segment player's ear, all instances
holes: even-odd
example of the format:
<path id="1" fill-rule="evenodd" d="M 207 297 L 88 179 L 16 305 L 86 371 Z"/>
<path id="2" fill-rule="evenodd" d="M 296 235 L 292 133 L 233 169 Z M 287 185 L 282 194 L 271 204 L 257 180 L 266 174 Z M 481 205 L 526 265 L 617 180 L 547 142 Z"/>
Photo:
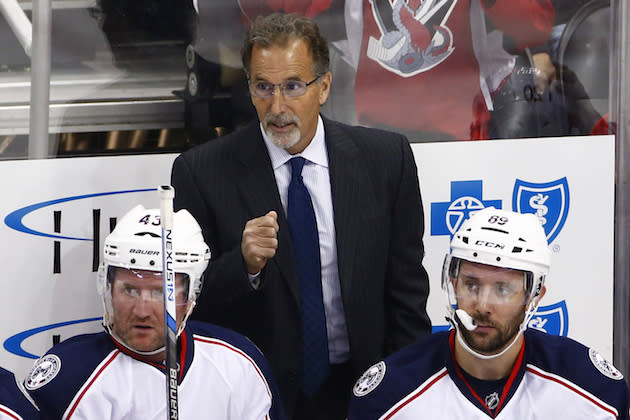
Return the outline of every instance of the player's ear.
<path id="1" fill-rule="evenodd" d="M 546 287 L 547 286 L 543 285 L 538 295 L 535 297 L 533 298 L 538 302 L 542 299 L 546 292 Z"/>

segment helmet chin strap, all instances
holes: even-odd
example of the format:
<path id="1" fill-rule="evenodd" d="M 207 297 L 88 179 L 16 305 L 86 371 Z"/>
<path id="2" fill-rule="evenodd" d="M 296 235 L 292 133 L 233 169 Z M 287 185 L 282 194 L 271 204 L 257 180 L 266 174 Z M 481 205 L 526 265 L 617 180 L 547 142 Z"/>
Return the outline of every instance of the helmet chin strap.
<path id="1" fill-rule="evenodd" d="M 177 337 L 178 339 L 182 332 L 185 328 L 187 321 L 193 310 L 196 305 L 196 297 L 195 300 L 189 301 L 188 307 L 189 305 L 189 307 L 178 326 L 177 333 Z"/>
<path id="2" fill-rule="evenodd" d="M 527 313 L 520 325 L 517 333 L 514 338 L 508 346 L 498 353 L 489 355 L 482 354 L 472 349 L 466 342 L 461 333 L 460 329 L 462 325 L 470 331 L 472 331 L 477 328 L 477 324 L 474 319 L 463 310 L 458 308 L 455 312 L 455 319 L 452 323 L 456 330 L 457 340 L 463 348 L 475 357 L 485 360 L 489 360 L 500 357 L 508 351 L 518 340 L 527 327 L 529 321 L 537 309 L 538 303 L 538 299 L 535 298 L 530 301 Z"/>

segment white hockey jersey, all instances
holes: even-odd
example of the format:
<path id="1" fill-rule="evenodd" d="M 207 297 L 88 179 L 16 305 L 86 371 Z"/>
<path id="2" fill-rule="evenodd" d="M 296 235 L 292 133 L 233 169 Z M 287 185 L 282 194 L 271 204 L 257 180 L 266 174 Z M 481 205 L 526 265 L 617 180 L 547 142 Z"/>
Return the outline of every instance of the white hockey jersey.
<path id="1" fill-rule="evenodd" d="M 55 346 L 36 362 L 24 385 L 40 409 L 43 418 L 58 419 L 95 419 L 163 420 L 166 416 L 166 386 L 163 366 L 136 359 L 128 350 L 114 342 L 110 336 L 104 332 L 73 337 Z M 180 373 L 178 393 L 179 419 L 247 420 L 282 419 L 281 404 L 266 361 L 252 342 L 237 333 L 215 326 L 191 321 L 180 336 Z"/>
<path id="2" fill-rule="evenodd" d="M 390 419 L 394 420 L 443 419 L 483 420 L 490 419 L 513 420 L 592 420 L 629 419 L 629 389 L 620 372 L 607 362 L 596 352 L 568 338 L 549 335 L 535 330 L 526 330 L 523 346 L 513 369 L 501 391 L 493 394 L 492 398 L 481 398 L 469 383 L 453 358 L 454 331 L 437 333 L 422 339 L 368 369 L 354 386 L 348 420 Z"/>

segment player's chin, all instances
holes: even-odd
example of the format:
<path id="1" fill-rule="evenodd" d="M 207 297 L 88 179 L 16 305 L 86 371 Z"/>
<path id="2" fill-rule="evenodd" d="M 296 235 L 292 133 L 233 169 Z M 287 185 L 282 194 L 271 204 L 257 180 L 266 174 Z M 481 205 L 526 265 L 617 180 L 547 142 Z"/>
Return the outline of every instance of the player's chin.
<path id="1" fill-rule="evenodd" d="M 495 346 L 487 345 L 486 343 L 480 344 L 470 343 L 471 348 L 477 352 L 484 355 L 492 355 L 498 353 L 498 352 Z"/>
<path id="2" fill-rule="evenodd" d="M 274 130 L 272 129 L 267 132 L 272 141 L 272 143 L 278 147 L 285 149 L 289 149 L 296 145 L 300 141 L 301 137 L 301 133 L 298 127 L 294 125 L 290 125 L 288 130 Z"/>
<path id="3" fill-rule="evenodd" d="M 163 342 L 157 340 L 155 336 L 150 338 L 148 337 L 137 337 L 130 339 L 128 344 L 131 348 L 137 351 L 144 352 L 151 352 L 158 349 L 163 346 Z"/>
<path id="4" fill-rule="evenodd" d="M 496 346 L 494 337 L 489 337 L 488 334 L 482 333 L 476 333 L 476 331 L 469 335 L 467 340 L 469 345 L 474 349 L 480 352 L 484 353 L 493 351 Z"/>

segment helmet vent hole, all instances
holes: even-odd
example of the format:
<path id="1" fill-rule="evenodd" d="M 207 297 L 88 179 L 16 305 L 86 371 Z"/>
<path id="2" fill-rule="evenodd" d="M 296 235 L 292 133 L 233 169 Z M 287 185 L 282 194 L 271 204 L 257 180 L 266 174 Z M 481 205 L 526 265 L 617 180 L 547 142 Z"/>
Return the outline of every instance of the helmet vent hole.
<path id="1" fill-rule="evenodd" d="M 493 231 L 505 234 L 509 234 L 509 232 L 504 230 L 492 227 L 481 227 L 482 230 L 486 230 Z"/>
<path id="2" fill-rule="evenodd" d="M 469 238 L 467 237 L 463 237 L 462 240 L 465 244 L 468 244 L 469 242 Z"/>
<path id="3" fill-rule="evenodd" d="M 155 265 L 155 261 L 154 260 L 150 260 L 149 263 L 152 267 L 153 266 Z"/>
<path id="4" fill-rule="evenodd" d="M 138 232 L 133 235 L 136 236 L 149 236 L 155 238 L 160 238 L 161 236 L 155 233 L 146 231 L 148 232 Z"/>
<path id="5" fill-rule="evenodd" d="M 476 253 L 475 251 L 473 254 L 474 257 L 477 257 L 478 255 L 477 251 Z"/>
<path id="6" fill-rule="evenodd" d="M 133 264 L 137 263 L 136 262 L 135 258 L 133 258 L 129 261 Z"/>
<path id="7" fill-rule="evenodd" d="M 501 257 L 496 257 L 496 261 L 499 262 L 501 261 Z"/>

